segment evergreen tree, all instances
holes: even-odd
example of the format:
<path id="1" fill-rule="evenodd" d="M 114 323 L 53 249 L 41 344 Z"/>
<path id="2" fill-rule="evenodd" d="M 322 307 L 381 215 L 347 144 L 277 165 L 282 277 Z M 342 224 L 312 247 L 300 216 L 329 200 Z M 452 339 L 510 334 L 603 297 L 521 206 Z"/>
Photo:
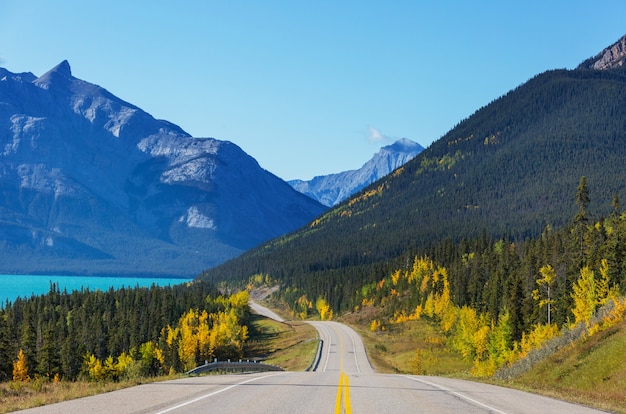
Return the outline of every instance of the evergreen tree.
<path id="1" fill-rule="evenodd" d="M 579 246 L 578 253 L 580 267 L 583 266 L 585 256 L 584 241 L 586 231 L 589 221 L 587 210 L 587 207 L 590 201 L 589 194 L 589 190 L 587 184 L 586 177 L 582 176 L 579 183 L 576 194 L 576 204 L 578 207 L 578 211 L 574 218 L 574 229 L 578 246 Z"/>
<path id="2" fill-rule="evenodd" d="M 4 381 L 11 378 L 12 372 L 12 356 L 14 354 L 10 345 L 9 339 L 10 337 L 7 323 L 3 312 L 0 312 L 0 381 Z"/>

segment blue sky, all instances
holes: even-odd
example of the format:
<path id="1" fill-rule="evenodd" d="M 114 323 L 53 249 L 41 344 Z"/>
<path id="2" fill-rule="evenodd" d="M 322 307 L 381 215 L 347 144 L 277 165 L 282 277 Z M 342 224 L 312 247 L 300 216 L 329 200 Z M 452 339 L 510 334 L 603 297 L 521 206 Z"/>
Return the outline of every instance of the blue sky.
<path id="1" fill-rule="evenodd" d="M 159 118 L 173 122 L 195 136 L 231 140 L 260 162 L 261 166 L 284 179 L 303 178 L 358 168 L 381 147 L 405 136 L 426 147 L 472 113 L 537 74 L 550 69 L 573 68 L 626 34 L 626 1 L 604 1 L 393 1 L 343 0 L 170 1 L 0 0 L 0 65 L 14 72 L 30 71 L 39 76 L 67 58 L 75 76 L 101 86 Z"/>

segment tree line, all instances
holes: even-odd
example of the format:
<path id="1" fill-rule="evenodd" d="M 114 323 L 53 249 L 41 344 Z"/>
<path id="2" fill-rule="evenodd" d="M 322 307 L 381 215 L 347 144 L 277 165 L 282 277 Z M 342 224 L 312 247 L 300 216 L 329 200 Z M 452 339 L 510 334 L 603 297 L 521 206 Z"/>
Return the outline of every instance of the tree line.
<path id="1" fill-rule="evenodd" d="M 163 287 L 156 286 L 114 289 L 106 291 L 92 291 L 85 289 L 68 293 L 51 284 L 49 294 L 20 298 L 0 309 L 0 380 L 14 379 L 23 381 L 37 377 L 44 377 L 71 380 L 82 378 L 96 380 L 115 380 L 121 378 L 185 371 L 214 358 L 241 357 L 244 343 L 248 336 L 249 311 L 247 291 L 227 297 L 220 295 L 213 285 L 200 280 L 180 285 Z"/>

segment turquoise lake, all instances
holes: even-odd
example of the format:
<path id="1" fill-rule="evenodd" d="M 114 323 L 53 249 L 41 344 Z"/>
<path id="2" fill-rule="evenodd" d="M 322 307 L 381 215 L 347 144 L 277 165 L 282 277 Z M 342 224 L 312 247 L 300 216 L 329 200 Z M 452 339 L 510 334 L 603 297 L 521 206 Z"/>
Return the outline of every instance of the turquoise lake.
<path id="1" fill-rule="evenodd" d="M 0 308 L 2 308 L 7 300 L 11 302 L 20 297 L 24 298 L 49 292 L 51 283 L 55 283 L 61 292 L 65 290 L 69 292 L 86 288 L 90 290 L 100 290 L 105 291 L 112 287 L 117 289 L 123 287 L 148 287 L 154 284 L 158 286 L 171 286 L 189 281 L 192 279 L 170 278 L 150 278 L 116 277 L 74 276 L 55 276 L 33 275 L 0 275 Z"/>

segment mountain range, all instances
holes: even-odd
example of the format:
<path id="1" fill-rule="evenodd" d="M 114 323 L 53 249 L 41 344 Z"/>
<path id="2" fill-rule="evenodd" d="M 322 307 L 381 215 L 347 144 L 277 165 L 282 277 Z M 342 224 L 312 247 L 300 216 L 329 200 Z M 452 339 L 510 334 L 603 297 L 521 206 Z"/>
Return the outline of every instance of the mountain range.
<path id="1" fill-rule="evenodd" d="M 223 265 L 205 271 L 201 277 L 212 280 L 241 279 L 256 274 L 267 274 L 294 292 L 306 293 L 309 298 L 325 297 L 336 311 L 348 309 L 356 304 L 349 302 L 364 285 L 381 280 L 391 270 L 420 254 L 435 253 L 448 244 L 485 236 L 519 241 L 540 236 L 545 231 L 562 227 L 572 222 L 579 208 L 575 197 L 582 176 L 586 177 L 589 193 L 588 214 L 597 219 L 614 211 L 615 201 L 626 196 L 626 168 L 626 69 L 623 65 L 625 37 L 616 43 L 574 69 L 549 70 L 536 76 L 476 111 L 398 170 L 367 187 L 297 232 L 259 246 Z"/>
<path id="2" fill-rule="evenodd" d="M 359 169 L 321 176 L 317 176 L 310 180 L 293 180 L 287 181 L 294 189 L 315 199 L 326 206 L 333 207 L 359 191 L 366 186 L 380 179 L 400 167 L 420 153 L 425 148 L 407 138 L 403 138 L 390 145 L 383 147 L 367 162 Z"/>
<path id="3" fill-rule="evenodd" d="M 172 123 L 154 118 L 139 108 L 116 97 L 103 88 L 73 77 L 69 62 L 65 61 L 40 77 L 27 73 L 16 73 L 0 68 L 0 267 L 4 273 L 114 274 L 191 276 L 208 267 L 214 266 L 262 242 L 297 229 L 326 211 L 326 207 L 294 190 L 285 182 L 259 166 L 257 162 L 233 143 L 209 138 L 194 138 Z"/>

